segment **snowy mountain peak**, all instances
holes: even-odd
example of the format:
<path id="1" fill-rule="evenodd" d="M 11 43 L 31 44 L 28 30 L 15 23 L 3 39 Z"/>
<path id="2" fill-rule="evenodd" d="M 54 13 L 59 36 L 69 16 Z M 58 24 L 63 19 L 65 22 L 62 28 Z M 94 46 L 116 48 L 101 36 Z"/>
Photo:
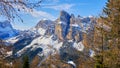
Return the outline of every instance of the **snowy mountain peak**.
<path id="1" fill-rule="evenodd" d="M 35 27 L 35 28 L 39 29 L 37 28 L 42 28 L 46 29 L 48 26 L 53 25 L 53 21 L 45 19 L 42 19 L 42 21 L 41 19 Z"/>
<path id="2" fill-rule="evenodd" d="M 0 22 L 0 27 L 3 28 L 9 27 L 12 28 L 12 26 L 9 21 L 5 20 L 7 21 Z"/>
<path id="3" fill-rule="evenodd" d="M 2 21 L 4 22 L 0 22 L 0 38 L 3 39 L 9 38 L 17 35 L 18 33 L 18 31 L 14 29 L 13 28 L 10 22 L 8 21 Z"/>

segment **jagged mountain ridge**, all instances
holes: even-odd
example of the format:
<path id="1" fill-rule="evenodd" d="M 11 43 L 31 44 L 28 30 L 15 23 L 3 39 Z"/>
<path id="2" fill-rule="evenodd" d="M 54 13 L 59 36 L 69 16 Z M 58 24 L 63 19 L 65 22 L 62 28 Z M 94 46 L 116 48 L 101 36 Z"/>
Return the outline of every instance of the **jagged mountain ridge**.
<path id="1" fill-rule="evenodd" d="M 45 56 L 47 57 L 48 56 L 51 54 L 59 53 L 64 55 L 65 54 L 63 53 L 67 51 L 67 54 L 72 56 L 73 54 L 69 53 L 72 51 L 68 52 L 67 49 L 68 50 L 80 51 L 84 52 L 85 47 L 82 42 L 83 39 L 82 34 L 85 33 L 86 33 L 93 29 L 93 28 L 95 21 L 94 17 L 75 17 L 73 14 L 71 15 L 64 11 L 62 11 L 61 10 L 60 15 L 55 21 L 47 20 L 40 20 L 36 26 L 30 29 L 25 31 L 21 31 L 18 35 L 12 38 L 7 40 L 8 41 L 10 42 L 15 41 L 11 44 L 13 44 L 13 51 L 12 55 L 15 59 L 15 57 L 19 57 L 23 56 L 27 54 L 32 60 L 37 54 L 40 57 L 44 55 Z M 66 43 L 66 42 L 70 43 L 70 48 Z M 66 59 L 70 60 L 69 59 L 69 58 L 73 58 L 74 60 L 74 57 L 70 57 Z M 69 49 L 66 48 L 66 45 L 69 48 Z M 62 50 L 63 52 L 61 52 Z"/>

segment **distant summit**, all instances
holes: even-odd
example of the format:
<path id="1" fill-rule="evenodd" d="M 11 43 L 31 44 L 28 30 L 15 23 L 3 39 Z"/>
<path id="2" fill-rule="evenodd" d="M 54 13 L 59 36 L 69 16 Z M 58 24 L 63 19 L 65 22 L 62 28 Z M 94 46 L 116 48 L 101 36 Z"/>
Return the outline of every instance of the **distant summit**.
<path id="1" fill-rule="evenodd" d="M 60 21 L 66 22 L 68 25 L 69 23 L 70 16 L 66 11 L 62 10 L 61 12 L 60 10 L 60 15 L 58 19 Z"/>
<path id="2" fill-rule="evenodd" d="M 6 39 L 17 35 L 18 33 L 18 31 L 13 28 L 10 22 L 6 20 L 7 21 L 0 22 L 0 39 Z"/>

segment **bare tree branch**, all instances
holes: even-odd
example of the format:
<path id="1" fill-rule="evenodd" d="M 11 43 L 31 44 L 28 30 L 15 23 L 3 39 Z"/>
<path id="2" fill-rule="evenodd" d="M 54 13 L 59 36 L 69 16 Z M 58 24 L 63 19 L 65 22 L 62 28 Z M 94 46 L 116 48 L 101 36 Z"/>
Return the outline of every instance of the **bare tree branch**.
<path id="1" fill-rule="evenodd" d="M 15 18 L 17 18 L 21 21 L 23 22 L 22 18 L 18 15 L 18 12 L 25 11 L 32 12 L 33 8 L 38 7 L 42 4 L 40 3 L 44 0 L 37 0 L 39 1 L 34 0 L 36 1 L 26 0 L 0 0 L 0 16 L 4 16 L 5 17 L 10 21 L 14 21 Z"/>

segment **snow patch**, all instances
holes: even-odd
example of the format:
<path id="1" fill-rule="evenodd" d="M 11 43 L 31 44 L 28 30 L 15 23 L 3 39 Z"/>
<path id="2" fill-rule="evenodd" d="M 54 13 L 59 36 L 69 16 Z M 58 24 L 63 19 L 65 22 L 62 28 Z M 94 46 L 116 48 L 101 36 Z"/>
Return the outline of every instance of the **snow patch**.
<path id="1" fill-rule="evenodd" d="M 20 39 L 18 39 L 15 37 L 5 40 L 7 42 L 13 44 L 19 40 Z"/>
<path id="2" fill-rule="evenodd" d="M 82 42 L 76 43 L 76 41 L 73 45 L 74 49 L 75 48 L 79 51 L 83 51 L 84 50 L 84 46 Z"/>
<path id="3" fill-rule="evenodd" d="M 70 26 L 77 27 L 81 27 L 77 24 L 70 24 Z"/>
<path id="4" fill-rule="evenodd" d="M 66 63 L 73 65 L 75 68 L 76 66 L 76 65 L 73 61 L 69 61 Z"/>
<path id="5" fill-rule="evenodd" d="M 8 55 L 6 56 L 11 56 L 13 52 L 14 51 L 9 51 L 5 53 Z"/>
<path id="6" fill-rule="evenodd" d="M 73 42 L 73 38 L 72 40 L 68 40 L 68 42 Z"/>
<path id="7" fill-rule="evenodd" d="M 55 49 L 56 50 L 58 51 L 60 47 L 61 47 L 63 43 L 61 41 L 60 43 L 56 40 L 57 41 L 53 41 L 52 38 L 51 40 L 52 36 L 48 37 L 41 36 L 37 38 L 32 41 L 30 45 L 28 45 L 22 49 L 17 52 L 17 55 L 20 56 L 29 49 L 32 51 L 33 51 L 38 48 L 42 48 L 43 50 L 44 55 L 46 55 L 50 53 L 50 52 L 53 53 L 55 51 L 56 53 Z"/>
<path id="8" fill-rule="evenodd" d="M 62 21 L 61 21 L 59 22 L 58 23 L 58 24 L 62 24 L 66 25 L 66 23 Z"/>
<path id="9" fill-rule="evenodd" d="M 89 56 L 92 57 L 96 54 L 95 53 L 92 49 L 89 49 Z"/>
<path id="10" fill-rule="evenodd" d="M 40 28 L 39 27 L 38 32 L 40 35 L 44 35 L 46 30 L 42 28 Z"/>

